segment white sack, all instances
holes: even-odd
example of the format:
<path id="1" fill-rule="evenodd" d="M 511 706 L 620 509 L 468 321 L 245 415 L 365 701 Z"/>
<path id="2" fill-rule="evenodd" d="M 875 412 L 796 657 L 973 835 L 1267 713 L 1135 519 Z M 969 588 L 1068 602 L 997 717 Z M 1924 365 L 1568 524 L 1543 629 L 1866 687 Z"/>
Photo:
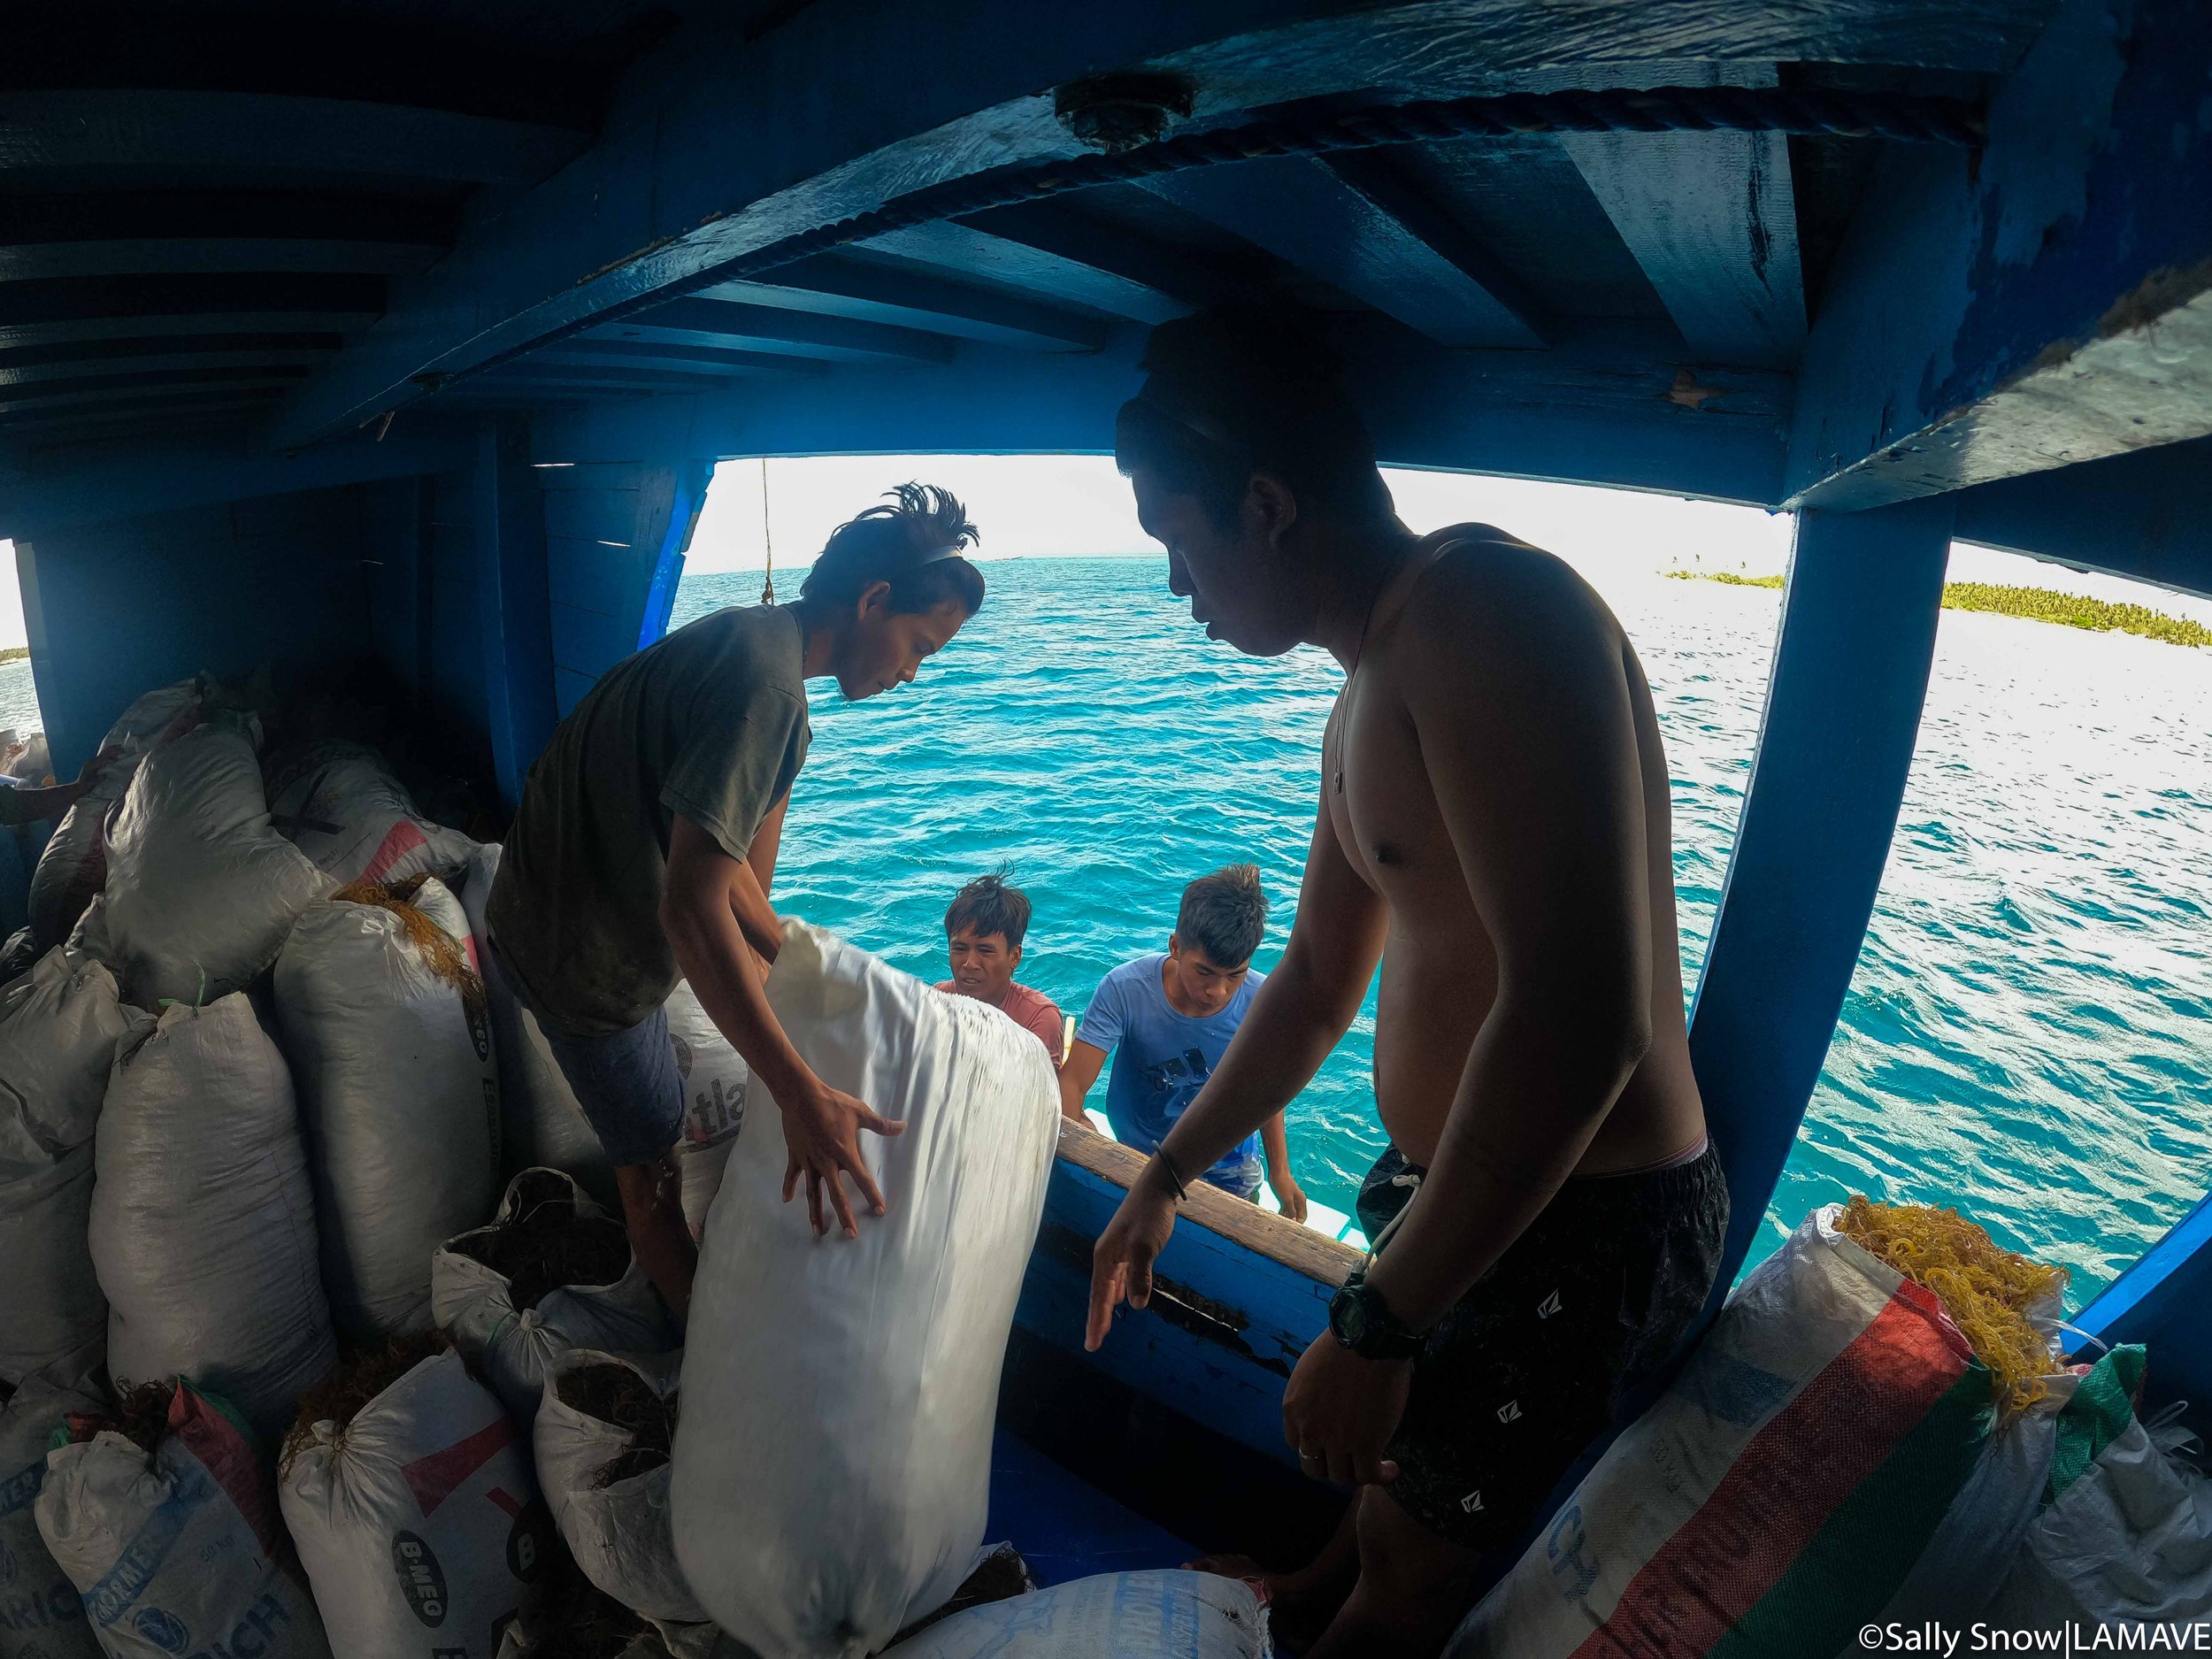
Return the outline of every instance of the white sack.
<path id="1" fill-rule="evenodd" d="M 986 1525 L 991 1434 L 1002 1359 L 1056 1144 L 1057 1090 L 1044 1048 L 1003 1015 L 972 999 L 949 997 L 824 932 L 791 921 L 768 985 L 770 1004 L 803 1056 L 824 1080 L 907 1125 L 901 1136 L 861 1135 L 862 1152 L 889 1206 L 886 1217 L 860 1217 L 858 1240 L 815 1238 L 803 1202 L 780 1202 L 787 1149 L 780 1133 L 741 1134 L 708 1227 L 690 1310 L 685 1392 L 715 1404 L 679 1422 L 672 1490 L 678 1556 L 687 1578 L 718 1624 L 770 1659 L 857 1659 L 951 1597 L 972 1566 Z"/>
<path id="2" fill-rule="evenodd" d="M 675 1063 L 685 1088 L 686 1106 L 683 1137 L 676 1148 L 682 1211 L 695 1240 L 702 1235 L 711 1202 L 723 1180 L 733 1143 L 741 1128 L 750 1078 L 749 1067 L 706 1013 L 687 982 L 680 980 L 664 1005 Z"/>
<path id="3" fill-rule="evenodd" d="M 602 1202 L 615 1202 L 611 1168 L 529 1010 L 521 1004 L 491 948 L 486 910 L 501 851 L 498 842 L 477 845 L 468 857 L 461 893 L 489 1002 L 501 1081 L 504 1174 L 532 1167 L 557 1168 L 576 1178 Z"/>
<path id="4" fill-rule="evenodd" d="M 475 844 L 465 836 L 421 818 L 404 787 L 381 755 L 371 748 L 334 740 L 295 745 L 272 761 L 265 780 L 275 827 L 341 885 L 364 879 L 388 884 L 412 875 L 442 871 L 464 862 Z"/>
<path id="5" fill-rule="evenodd" d="M 56 1561 L 82 1594 L 88 1621 L 111 1659 L 175 1659 L 179 1655 L 254 1654 L 264 1659 L 327 1659 L 329 1652 L 313 1601 L 284 1565 L 290 1553 L 249 1441 L 212 1402 L 180 1384 L 170 1408 L 170 1432 L 150 1458 L 129 1439 L 111 1430 L 51 1452 L 35 1512 L 39 1529 Z"/>
<path id="6" fill-rule="evenodd" d="M 493 1224 L 452 1238 L 436 1254 L 430 1267 L 432 1307 L 436 1325 L 495 1389 L 519 1425 L 528 1427 L 538 1408 L 547 1371 L 561 1357 L 577 1348 L 658 1353 L 674 1342 L 673 1322 L 642 1270 L 620 1244 L 621 1272 L 603 1283 L 561 1286 L 543 1292 L 533 1305 L 519 1307 L 508 1277 L 468 1251 L 492 1246 L 500 1233 L 548 1212 L 596 1219 L 618 1241 L 624 1231 L 569 1177 L 557 1170 L 522 1171 L 510 1182 Z"/>
<path id="7" fill-rule="evenodd" d="M 943 1619 L 886 1652 L 881 1659 L 1263 1659 L 1270 1652 L 1266 1611 L 1249 1585 L 1209 1573 L 1175 1571 L 1102 1575 L 972 1608 Z"/>
<path id="8" fill-rule="evenodd" d="M 324 1420 L 288 1451 L 280 1481 L 280 1508 L 341 1659 L 422 1659 L 444 1652 L 480 1659 L 494 1653 L 547 1544 L 527 1446 L 494 1396 L 469 1376 L 461 1357 L 449 1349 L 419 1363 L 358 1410 L 342 1430 Z"/>
<path id="9" fill-rule="evenodd" d="M 430 1257 L 446 1238 L 482 1220 L 495 1193 L 499 1108 L 489 1024 L 480 989 L 440 975 L 393 910 L 334 899 L 311 906 L 298 918 L 277 961 L 274 983 L 280 1029 L 296 1078 L 314 1185 L 325 1283 L 338 1330 L 356 1340 L 398 1334 L 430 1324 Z M 411 904 L 461 946 L 469 935 L 462 908 L 435 879 L 425 879 Z"/>
<path id="10" fill-rule="evenodd" d="M 127 1000 L 150 1010 L 163 998 L 206 1002 L 245 987 L 274 959 L 296 915 L 334 885 L 271 825 L 256 754 L 258 722 L 211 714 L 202 724 L 162 743 L 142 760 L 108 827 L 108 870 L 104 904 L 111 951 Z"/>
<path id="11" fill-rule="evenodd" d="M 679 1366 L 672 1361 L 663 1369 L 599 1350 L 578 1349 L 562 1356 L 549 1368 L 533 1435 L 538 1475 L 556 1525 L 584 1575 L 598 1588 L 641 1615 L 657 1621 L 699 1624 L 709 1617 L 691 1592 L 675 1561 L 669 1503 L 670 1467 L 667 1463 L 603 1486 L 599 1479 L 603 1468 L 634 1445 L 636 1434 L 561 1398 L 562 1379 L 594 1365 L 626 1369 L 664 1401 L 678 1392 Z"/>
<path id="12" fill-rule="evenodd" d="M 134 756 L 143 753 L 177 718 L 196 703 L 220 695 L 212 679 L 201 674 L 146 692 L 132 702 L 102 739 L 100 749 Z"/>
<path id="13" fill-rule="evenodd" d="M 201 1010 L 175 1004 L 134 1041 L 119 1044 L 96 1136 L 97 1173 L 90 1219 L 90 1253 L 110 1306 L 107 1358 L 119 1385 L 184 1375 L 241 1407 L 258 1425 L 280 1426 L 290 1420 L 297 1397 L 331 1366 L 335 1352 L 319 1273 L 313 1202 L 287 1067 L 243 994 L 233 994 Z"/>
<path id="14" fill-rule="evenodd" d="M 0 1409 L 0 1659 L 98 1659 L 101 1650 L 86 1619 L 79 1592 L 55 1562 L 37 1529 L 34 1505 L 44 1479 L 49 1440 L 70 1410 L 97 1410 L 104 1403 L 87 1379 L 70 1380 L 66 1370 L 35 1372 Z"/>
<path id="15" fill-rule="evenodd" d="M 86 1240 L 95 1167 L 91 1142 L 117 1040 L 152 1022 L 119 1002 L 114 978 L 105 967 L 55 949 L 0 994 L 0 1380 L 15 1381 L 51 1363 L 89 1364 L 104 1346 L 108 1317 Z"/>

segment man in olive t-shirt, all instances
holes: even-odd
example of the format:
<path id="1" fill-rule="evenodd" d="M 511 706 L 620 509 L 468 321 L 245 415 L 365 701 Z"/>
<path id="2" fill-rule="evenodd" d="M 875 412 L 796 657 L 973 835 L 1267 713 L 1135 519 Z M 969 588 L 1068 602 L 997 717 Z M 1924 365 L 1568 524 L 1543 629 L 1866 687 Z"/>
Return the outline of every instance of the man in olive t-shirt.
<path id="1" fill-rule="evenodd" d="M 907 682 L 982 603 L 983 577 L 958 551 L 976 536 L 960 504 L 944 491 L 909 485 L 833 533 L 792 606 L 723 609 L 694 623 L 611 669 L 561 724 L 531 771 L 488 904 L 492 941 L 615 1167 L 626 1226 L 639 1263 L 678 1313 L 687 1310 L 695 1253 L 681 1215 L 671 1152 L 681 1133 L 684 1102 L 662 1006 L 681 976 L 780 1108 L 788 1153 L 785 1199 L 803 1177 L 814 1228 L 824 1231 L 824 1194 L 849 1237 L 857 1233 L 841 1170 L 878 1215 L 884 1202 L 858 1155 L 857 1129 L 895 1134 L 902 1127 L 820 1081 L 798 1055 L 766 1004 L 763 982 L 781 936 L 768 895 L 791 785 L 805 759 L 810 735 L 804 680 L 833 675 L 845 699 L 856 701 Z"/>

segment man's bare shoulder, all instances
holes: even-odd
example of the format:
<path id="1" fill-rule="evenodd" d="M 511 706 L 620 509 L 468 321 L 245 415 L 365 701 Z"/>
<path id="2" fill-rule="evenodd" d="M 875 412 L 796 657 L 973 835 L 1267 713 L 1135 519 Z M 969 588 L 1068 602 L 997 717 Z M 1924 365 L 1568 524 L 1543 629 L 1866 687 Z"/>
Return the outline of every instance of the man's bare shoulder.
<path id="1" fill-rule="evenodd" d="M 1617 657 L 1624 635 L 1609 608 L 1577 572 L 1561 557 L 1491 526 L 1472 524 L 1448 527 L 1423 539 L 1433 559 L 1410 596 L 1397 625 L 1398 651 L 1425 671 L 1471 670 L 1471 657 L 1509 661 L 1540 655 L 1556 661 L 1561 654 Z"/>

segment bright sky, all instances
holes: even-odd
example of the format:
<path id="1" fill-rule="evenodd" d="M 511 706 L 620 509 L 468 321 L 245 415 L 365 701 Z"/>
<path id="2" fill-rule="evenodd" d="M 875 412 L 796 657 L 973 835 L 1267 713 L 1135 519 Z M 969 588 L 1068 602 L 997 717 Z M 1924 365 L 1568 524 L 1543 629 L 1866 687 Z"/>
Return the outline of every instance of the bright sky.
<path id="1" fill-rule="evenodd" d="M 941 484 L 961 499 L 983 533 L 981 557 L 1161 555 L 1138 526 L 1129 487 L 1106 456 L 983 456 L 779 458 L 767 463 L 768 525 L 778 565 L 809 565 L 830 531 L 901 481 Z M 1386 469 L 1385 474 L 1402 518 L 1417 532 L 1463 521 L 1493 522 L 1594 574 L 1691 568 L 1757 575 L 1782 572 L 1787 561 L 1791 518 L 1754 509 L 1634 492 L 1474 475 Z M 718 467 L 690 549 L 687 569 L 703 572 L 760 569 L 763 565 L 762 462 L 727 460 Z M 1962 544 L 1952 551 L 1950 579 L 2036 586 L 2157 609 L 2212 624 L 2212 602 Z"/>
<path id="2" fill-rule="evenodd" d="M 23 615 L 13 542 L 0 538 L 0 648 L 21 646 L 27 642 L 27 633 Z"/>

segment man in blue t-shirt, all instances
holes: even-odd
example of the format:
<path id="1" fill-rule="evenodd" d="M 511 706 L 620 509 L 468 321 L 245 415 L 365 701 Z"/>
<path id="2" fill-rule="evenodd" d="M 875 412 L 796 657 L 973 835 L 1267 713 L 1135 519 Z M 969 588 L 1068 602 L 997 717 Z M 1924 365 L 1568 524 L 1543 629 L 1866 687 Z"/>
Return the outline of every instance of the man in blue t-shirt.
<path id="1" fill-rule="evenodd" d="M 1104 1110 L 1119 1141 L 1149 1156 L 1210 1076 L 1265 978 L 1249 965 L 1263 933 L 1268 906 L 1255 866 L 1243 864 L 1202 877 L 1187 887 L 1166 953 L 1148 954 L 1112 970 L 1100 984 L 1083 1014 L 1060 1078 L 1064 1114 L 1077 1122 L 1085 1122 L 1082 1103 L 1110 1051 L 1115 1056 Z M 1204 1173 L 1203 1179 L 1248 1201 L 1256 1201 L 1263 1146 L 1267 1173 L 1287 1218 L 1303 1221 L 1308 1204 L 1290 1170 L 1283 1114 L 1279 1112 Z"/>

